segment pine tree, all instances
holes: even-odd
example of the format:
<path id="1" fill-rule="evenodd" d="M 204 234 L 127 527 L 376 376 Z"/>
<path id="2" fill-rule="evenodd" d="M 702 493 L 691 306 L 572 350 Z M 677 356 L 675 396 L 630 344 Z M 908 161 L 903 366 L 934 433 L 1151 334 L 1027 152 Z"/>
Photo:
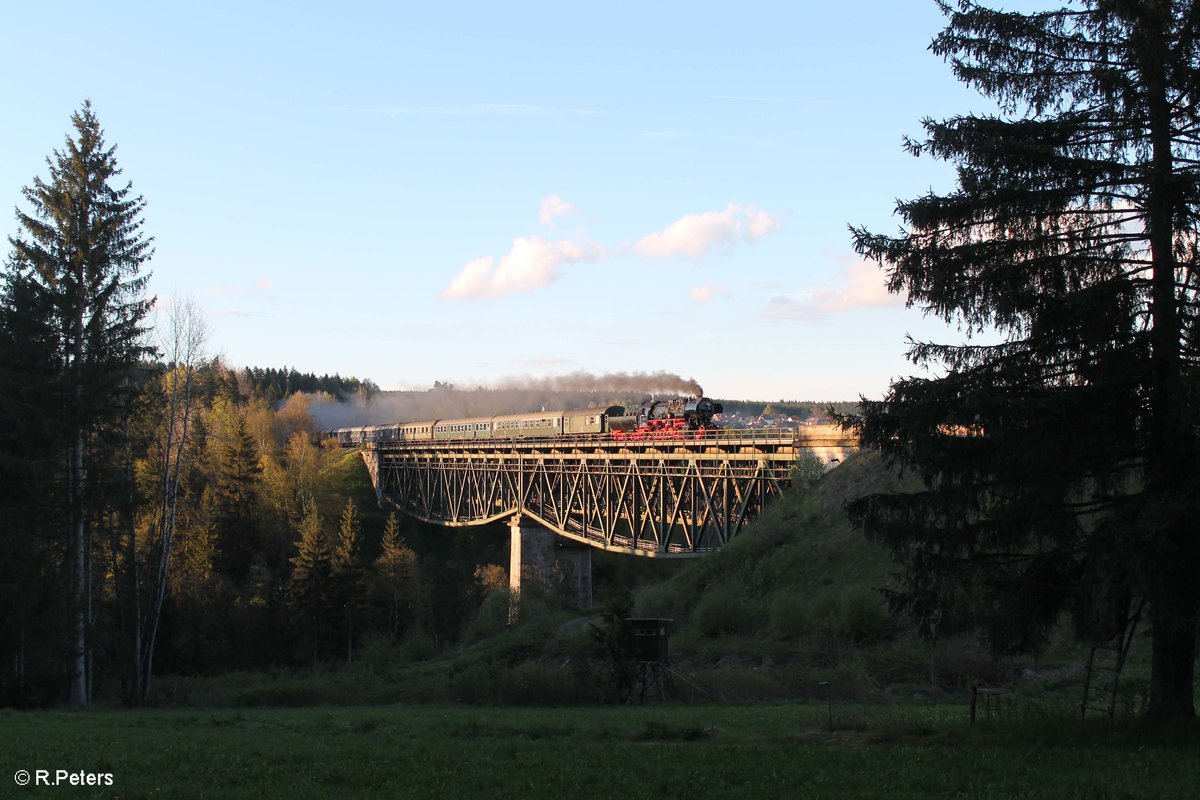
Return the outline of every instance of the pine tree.
<path id="1" fill-rule="evenodd" d="M 1035 14 L 1000 12 L 964 0 L 940 4 L 950 23 L 931 48 L 950 61 L 958 78 L 999 102 L 1001 114 L 924 121 L 926 139 L 907 142 L 909 151 L 950 161 L 957 167 L 958 189 L 899 203 L 905 229 L 895 238 L 854 230 L 857 251 L 887 267 L 890 290 L 971 334 L 999 331 L 999 344 L 912 342 L 909 358 L 944 375 L 897 380 L 881 402 L 865 402 L 855 423 L 865 442 L 922 475 L 928 489 L 907 496 L 870 496 L 851 509 L 870 533 L 888 544 L 904 566 L 904 587 L 891 599 L 932 628 L 979 619 L 997 650 L 1035 649 L 1060 614 L 1071 609 L 1100 638 L 1122 624 L 1146 600 L 1154 633 L 1149 714 L 1156 718 L 1192 717 L 1200 554 L 1197 454 L 1197 265 L 1200 249 L 1200 2 L 1079 0 L 1060 10 Z"/>
<path id="2" fill-rule="evenodd" d="M 38 178 L 22 191 L 31 211 L 17 210 L 19 234 L 11 239 L 10 272 L 19 275 L 31 292 L 44 298 L 47 317 L 41 320 L 52 344 L 58 394 L 52 406 L 67 434 L 64 459 L 69 515 L 69 547 L 71 616 L 69 702 L 73 707 L 89 703 L 86 675 L 87 650 L 86 621 L 91 528 L 87 510 L 88 478 L 93 473 L 89 441 L 103 424 L 118 418 L 127 376 L 149 349 L 143 345 L 143 321 L 151 305 L 143 296 L 147 276 L 140 271 L 152 254 L 152 240 L 142 233 L 144 198 L 132 195 L 131 184 L 113 185 L 120 172 L 115 159 L 115 147 L 108 147 L 89 101 L 71 119 L 75 134 L 48 161 L 49 181 Z"/>
<path id="3" fill-rule="evenodd" d="M 336 603 L 340 609 L 346 637 L 347 661 L 352 660 L 355 623 L 361 613 L 364 602 L 364 583 L 365 571 L 360 557 L 361 537 L 361 527 L 355 503 L 351 497 L 347 502 L 340 520 L 338 541 L 332 557 L 332 569 L 335 586 Z"/>
<path id="4" fill-rule="evenodd" d="M 391 637 L 397 641 L 410 624 L 421 616 L 423 609 L 421 581 L 416 554 L 409 548 L 400 533 L 399 524 L 396 513 L 390 513 L 386 521 L 382 544 L 382 551 L 374 566 L 376 591 L 387 607 Z"/>
<path id="5" fill-rule="evenodd" d="M 221 572 L 237 580 L 244 579 L 255 556 L 260 550 L 261 543 L 257 509 L 257 481 L 261 471 L 256 446 L 246 430 L 244 418 L 234 410 L 233 430 L 221 454 L 220 469 L 214 484 L 215 520 L 217 540 L 218 567 Z"/>
<path id="6" fill-rule="evenodd" d="M 289 560 L 292 565 L 291 600 L 298 609 L 307 616 L 311 624 L 313 639 L 313 662 L 318 660 L 320 649 L 321 624 L 325 616 L 325 610 L 333 598 L 332 554 L 315 504 L 309 503 L 298 529 L 300 538 L 296 545 L 298 553 Z"/>

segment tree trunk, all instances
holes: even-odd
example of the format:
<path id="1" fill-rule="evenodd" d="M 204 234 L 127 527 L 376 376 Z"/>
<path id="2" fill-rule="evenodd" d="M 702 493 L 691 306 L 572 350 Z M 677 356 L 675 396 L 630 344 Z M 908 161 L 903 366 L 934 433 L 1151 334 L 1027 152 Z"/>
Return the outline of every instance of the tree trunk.
<path id="1" fill-rule="evenodd" d="M 1195 595 L 1195 575 L 1188 566 L 1190 558 L 1167 558 L 1161 571 L 1151 599 L 1152 651 L 1151 679 L 1148 717 L 1161 721 L 1195 718 L 1194 675 L 1196 650 L 1197 605 Z M 1191 544 L 1188 530 L 1183 525 L 1176 525 L 1173 538 L 1185 553 Z"/>
<path id="2" fill-rule="evenodd" d="M 1188 480 L 1194 473 L 1188 410 L 1184 389 L 1180 343 L 1182 327 L 1176 281 L 1175 220 L 1179 196 L 1172 145 L 1172 121 L 1163 44 L 1168 26 L 1167 7 L 1148 4 L 1141 9 L 1135 41 L 1145 83 L 1151 156 L 1146 185 L 1146 226 L 1152 265 L 1150 296 L 1151 354 L 1150 419 L 1146 493 L 1149 503 L 1143 542 L 1147 559 L 1153 643 L 1149 717 L 1161 720 L 1194 717 L 1193 680 L 1197 594 L 1193 576 L 1197 549 L 1189 533 L 1187 505 L 1194 491 Z"/>
<path id="3" fill-rule="evenodd" d="M 71 558 L 70 602 L 71 614 L 71 627 L 68 698 L 68 705 L 73 708 L 87 706 L 86 672 L 85 565 L 85 542 L 82 489 L 83 463 L 83 431 L 76 428 L 68 454 L 68 481 L 71 516 L 70 546 Z"/>

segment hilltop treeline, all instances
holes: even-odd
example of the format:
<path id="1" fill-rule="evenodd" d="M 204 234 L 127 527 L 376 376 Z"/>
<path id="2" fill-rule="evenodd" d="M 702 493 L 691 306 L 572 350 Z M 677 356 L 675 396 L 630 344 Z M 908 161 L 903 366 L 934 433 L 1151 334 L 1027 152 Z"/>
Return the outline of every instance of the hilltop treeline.
<path id="1" fill-rule="evenodd" d="M 243 394 L 273 403 L 289 397 L 295 393 L 326 394 L 340 400 L 353 396 L 366 398 L 379 392 L 379 388 L 374 382 L 353 377 L 343 377 L 338 374 L 318 376 L 312 373 L 302 373 L 286 366 L 281 369 L 254 367 L 246 367 L 238 373 L 239 388 Z"/>

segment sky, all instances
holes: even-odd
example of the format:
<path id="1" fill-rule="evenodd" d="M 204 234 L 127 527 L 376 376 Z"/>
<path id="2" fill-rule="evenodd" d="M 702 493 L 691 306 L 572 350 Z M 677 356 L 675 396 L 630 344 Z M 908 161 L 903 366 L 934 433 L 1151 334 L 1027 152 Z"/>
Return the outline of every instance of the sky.
<path id="1" fill-rule="evenodd" d="M 920 372 L 905 360 L 906 337 L 960 342 L 962 334 L 885 291 L 882 271 L 855 256 L 848 224 L 895 234 L 897 199 L 953 188 L 952 167 L 904 152 L 903 136 L 921 136 L 921 119 L 992 110 L 927 49 L 944 22 L 932 0 L 839 2 L 371 3 L 0 2 L 6 44 L 0 50 L 0 103 L 8 110 L 0 134 L 0 205 L 22 206 L 21 188 L 47 173 L 46 158 L 63 145 L 73 111 L 89 98 L 127 179 L 146 200 L 145 227 L 156 242 L 148 290 L 162 301 L 181 295 L 197 302 L 211 327 L 211 348 L 229 363 L 370 378 L 385 389 L 427 388 L 436 380 L 472 386 L 525 376 L 665 371 L 696 379 L 710 396 L 737 399 L 845 400 L 883 395 L 891 379 Z M 4 241 L 18 230 L 12 213 L 0 215 Z"/>

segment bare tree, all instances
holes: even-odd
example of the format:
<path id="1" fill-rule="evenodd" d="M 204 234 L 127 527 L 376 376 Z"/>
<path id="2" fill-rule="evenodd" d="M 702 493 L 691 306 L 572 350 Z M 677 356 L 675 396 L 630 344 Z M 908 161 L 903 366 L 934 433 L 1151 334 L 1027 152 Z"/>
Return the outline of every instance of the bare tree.
<path id="1" fill-rule="evenodd" d="M 196 373 L 205 358 L 209 332 L 206 320 L 193 300 L 176 296 L 164 311 L 156 328 L 160 353 L 166 367 L 162 381 L 162 422 L 156 437 L 157 472 L 156 477 L 157 503 L 145 552 L 147 607 L 143 610 L 138 586 L 140 573 L 135 544 L 131 542 L 132 570 L 135 608 L 135 696 L 137 704 L 144 704 L 149 696 L 154 653 L 175 535 L 181 476 L 184 472 L 188 441 L 191 428 Z"/>

